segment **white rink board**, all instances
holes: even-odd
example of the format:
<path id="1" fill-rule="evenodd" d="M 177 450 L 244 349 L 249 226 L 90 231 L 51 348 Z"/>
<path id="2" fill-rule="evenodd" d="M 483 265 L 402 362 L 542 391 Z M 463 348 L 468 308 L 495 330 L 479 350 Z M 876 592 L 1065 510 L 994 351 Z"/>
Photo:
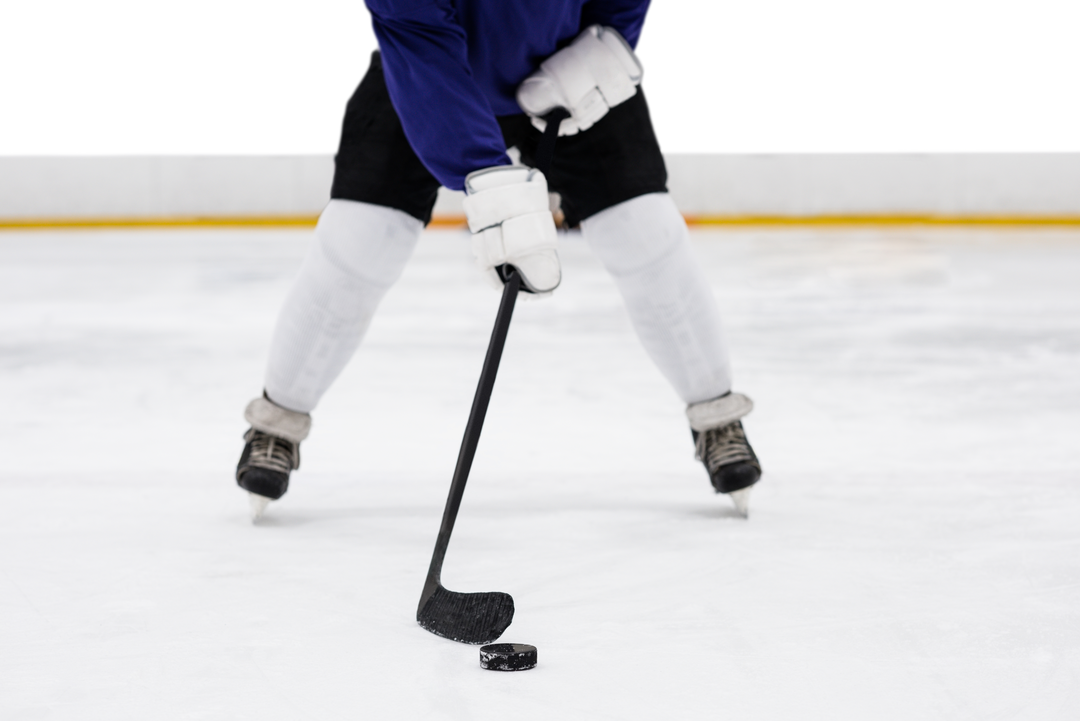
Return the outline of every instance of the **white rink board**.
<path id="1" fill-rule="evenodd" d="M 713 154 L 667 154 L 668 188 L 683 214 L 739 216 L 902 215 L 1080 217 L 1080 153 L 1005 153 Z M 290 156 L 176 156 L 0 157 L 0 222 L 23 219 L 224 217 L 318 215 L 328 201 L 334 166 L 331 156 L 298 155 Z M 462 194 L 442 189 L 434 211 L 437 216 L 463 216 Z"/>
<path id="2" fill-rule="evenodd" d="M 474 271 L 462 233 L 429 231 L 399 285 L 390 292 L 360 353 L 318 410 L 293 488 L 258 528 L 246 521 L 246 501 L 230 477 L 241 447 L 242 408 L 258 392 L 271 326 L 310 236 L 310 231 L 0 233 L 0 639 L 0 719 L 478 719 L 510 713 L 516 719 L 1072 719 L 1080 703 L 1080 382 L 1080 232 L 698 232 L 693 238 L 727 317 L 738 387 L 758 403 L 745 425 L 766 469 L 747 523 L 712 493 L 692 450 L 681 407 L 637 345 L 613 285 L 576 235 L 564 242 L 565 283 L 551 301 L 520 304 L 445 571 L 447 587 L 462 591 L 503 590 L 514 594 L 518 615 L 503 640 L 539 646 L 539 668 L 505 676 L 479 669 L 477 649 L 430 636 L 413 619 L 498 297 Z"/>

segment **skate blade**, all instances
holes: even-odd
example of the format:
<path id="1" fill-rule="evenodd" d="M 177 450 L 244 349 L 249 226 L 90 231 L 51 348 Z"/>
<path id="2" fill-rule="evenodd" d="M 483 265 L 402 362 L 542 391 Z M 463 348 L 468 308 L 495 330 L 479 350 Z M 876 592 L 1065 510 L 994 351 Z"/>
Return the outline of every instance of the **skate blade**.
<path id="1" fill-rule="evenodd" d="M 731 499 L 738 513 L 744 518 L 748 518 L 749 499 L 752 486 L 747 487 L 727 494 Z"/>
<path id="2" fill-rule="evenodd" d="M 270 498 L 249 492 L 250 514 L 252 523 L 257 523 L 263 516 L 268 505 L 271 500 Z"/>

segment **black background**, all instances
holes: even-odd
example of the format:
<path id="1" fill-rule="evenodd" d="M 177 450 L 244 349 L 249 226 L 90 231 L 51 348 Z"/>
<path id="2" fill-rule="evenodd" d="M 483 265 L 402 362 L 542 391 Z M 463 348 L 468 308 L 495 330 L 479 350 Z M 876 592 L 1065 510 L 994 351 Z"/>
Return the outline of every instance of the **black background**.
<path id="1" fill-rule="evenodd" d="M 1050 29 L 1042 28 L 1036 47 L 1012 45 L 984 29 L 951 25 L 948 17 L 853 17 L 822 5 L 804 9 L 661 0 L 653 11 L 642 51 L 649 68 L 648 90 L 665 147 L 828 147 L 874 145 L 1056 145 L 1067 140 L 1057 129 L 1075 136 L 1070 92 L 1037 90 L 1052 83 L 1052 69 L 1074 67 Z M 33 5 L 7 29 L 0 52 L 5 72 L 0 129 L 0 149 L 277 149 L 333 147 L 340 104 L 361 71 L 370 42 L 363 11 L 357 0 L 315 0 L 300 6 L 230 1 L 166 6 Z"/>

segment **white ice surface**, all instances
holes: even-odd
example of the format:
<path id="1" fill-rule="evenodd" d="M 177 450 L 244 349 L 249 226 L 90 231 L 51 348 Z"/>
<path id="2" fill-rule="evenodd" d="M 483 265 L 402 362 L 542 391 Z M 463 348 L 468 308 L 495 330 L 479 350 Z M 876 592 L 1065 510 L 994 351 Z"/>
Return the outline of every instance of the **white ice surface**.
<path id="1" fill-rule="evenodd" d="M 51 719 L 553 719 L 1075 719 L 1080 699 L 1080 234 L 1048 232 L 694 232 L 694 240 L 727 317 L 738 387 L 757 403 L 745 426 L 766 470 L 746 522 L 712 491 L 694 455 L 682 407 L 638 348 L 613 286 L 577 236 L 564 242 L 565 281 L 552 300 L 520 304 L 443 577 L 451 590 L 511 592 L 518 615 L 503 640 L 539 646 L 539 668 L 514 675 L 480 670 L 477 649 L 434 637 L 415 625 L 414 615 L 497 301 L 472 266 L 466 238 L 455 232 L 430 232 L 376 319 L 360 353 L 317 411 L 292 490 L 254 527 L 231 473 L 242 446 L 243 406 L 258 393 L 273 320 L 309 238 L 309 232 L 170 232 L 2 233 L 0 256 L 0 719 Z"/>

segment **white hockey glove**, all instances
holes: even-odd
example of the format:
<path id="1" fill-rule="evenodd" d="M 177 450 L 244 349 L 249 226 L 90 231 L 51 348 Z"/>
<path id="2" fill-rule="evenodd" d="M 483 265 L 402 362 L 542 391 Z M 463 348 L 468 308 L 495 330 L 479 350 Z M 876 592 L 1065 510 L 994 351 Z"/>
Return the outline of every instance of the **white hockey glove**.
<path id="1" fill-rule="evenodd" d="M 615 29 L 594 24 L 581 33 L 570 45 L 555 53 L 542 63 L 539 69 L 523 81 L 517 91 L 517 101 L 522 109 L 531 116 L 533 125 L 542 131 L 547 127 L 542 117 L 556 107 L 565 107 L 572 116 L 562 121 L 559 131 L 560 136 L 571 135 L 586 130 L 603 117 L 609 110 L 634 96 L 641 81 L 643 68 L 629 45 Z"/>
<path id="2" fill-rule="evenodd" d="M 465 183 L 467 196 L 464 201 L 464 208 L 473 239 L 473 251 L 480 269 L 488 272 L 500 288 L 502 283 L 495 267 L 509 263 L 519 271 L 524 289 L 536 294 L 548 294 L 559 285 L 561 278 L 560 264 L 557 252 L 557 234 L 550 210 L 546 179 L 540 171 L 521 166 L 492 166 L 469 174 Z"/>

